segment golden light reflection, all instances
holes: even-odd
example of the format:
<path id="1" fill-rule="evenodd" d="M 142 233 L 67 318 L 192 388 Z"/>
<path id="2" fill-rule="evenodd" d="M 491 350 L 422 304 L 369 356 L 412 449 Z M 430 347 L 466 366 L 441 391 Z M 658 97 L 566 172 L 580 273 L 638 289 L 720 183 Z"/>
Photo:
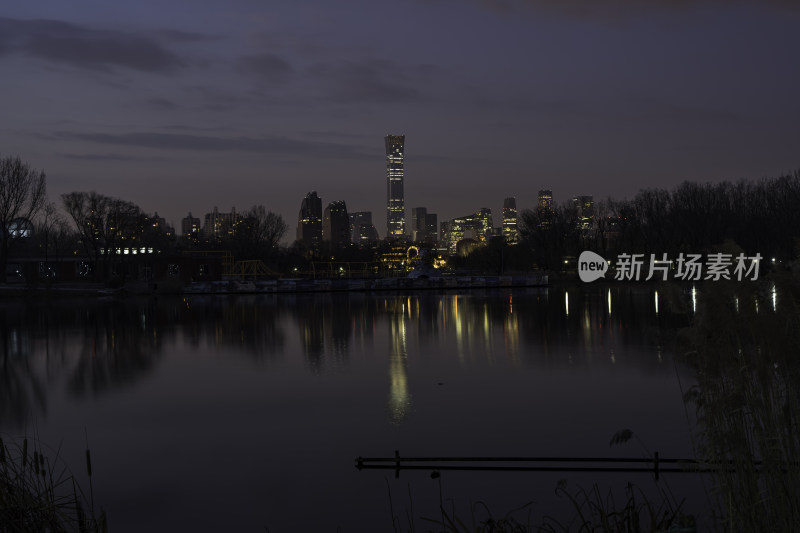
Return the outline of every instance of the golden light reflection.
<path id="1" fill-rule="evenodd" d="M 390 421 L 396 425 L 401 423 L 410 410 L 411 400 L 408 388 L 406 367 L 407 361 L 407 349 L 406 326 L 404 312 L 393 318 L 390 323 L 390 339 L 389 370 L 390 377 L 389 406 Z"/>
<path id="2" fill-rule="evenodd" d="M 504 321 L 504 339 L 507 353 L 512 361 L 515 365 L 520 362 L 519 353 L 519 325 L 517 315 L 508 314 Z"/>
<path id="3" fill-rule="evenodd" d="M 565 313 L 568 318 L 569 315 L 569 299 L 568 292 L 565 291 Z"/>
<path id="4" fill-rule="evenodd" d="M 772 305 L 773 311 L 776 311 L 777 301 L 777 293 L 776 288 L 773 284 L 772 293 Z"/>
<path id="5" fill-rule="evenodd" d="M 659 302 L 658 291 L 655 291 L 654 297 L 655 305 L 655 312 L 657 316 L 659 313 Z"/>
<path id="6" fill-rule="evenodd" d="M 458 310 L 458 296 L 453 297 L 454 307 L 454 312 L 453 312 L 456 330 L 456 338 L 457 354 L 460 360 L 463 361 L 464 355 L 464 350 L 463 341 L 464 333 L 463 329 L 462 320 Z"/>
<path id="7" fill-rule="evenodd" d="M 609 288 L 608 293 L 607 299 L 608 303 L 608 314 L 610 315 L 612 311 L 612 306 L 611 291 Z"/>

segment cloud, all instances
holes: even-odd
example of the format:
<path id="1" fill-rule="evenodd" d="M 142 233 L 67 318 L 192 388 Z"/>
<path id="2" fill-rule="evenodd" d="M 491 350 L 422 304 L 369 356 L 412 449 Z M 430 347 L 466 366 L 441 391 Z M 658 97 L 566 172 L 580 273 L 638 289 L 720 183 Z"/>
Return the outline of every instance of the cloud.
<path id="1" fill-rule="evenodd" d="M 113 68 L 124 68 L 147 72 L 169 72 L 181 67 L 184 63 L 177 56 L 159 44 L 156 40 L 129 32 L 93 29 L 65 22 L 50 20 L 23 20 L 0 17 L 0 32 L 4 42 L 0 44 L 0 51 L 21 53 L 53 63 L 70 65 L 75 67 L 98 70 L 107 70 Z"/>
<path id="2" fill-rule="evenodd" d="M 321 79 L 327 86 L 325 93 L 326 98 L 338 102 L 389 103 L 401 103 L 428 100 L 428 96 L 416 88 L 420 84 L 428 85 L 428 80 L 437 69 L 429 65 L 403 65 L 388 60 L 366 59 L 361 61 L 350 61 L 342 63 L 318 64 L 311 68 L 311 74 Z"/>
<path id="3" fill-rule="evenodd" d="M 168 150 L 185 150 L 209 152 L 221 152 L 238 151 L 280 155 L 296 155 L 341 158 L 359 158 L 365 156 L 358 147 L 334 143 L 314 141 L 306 141 L 274 136 L 254 137 L 229 137 L 143 132 L 118 134 L 59 132 L 49 138 L 78 140 L 102 144 Z"/>
<path id="4" fill-rule="evenodd" d="M 172 100 L 165 98 L 156 98 L 151 98 L 146 100 L 146 104 L 153 109 L 159 111 L 168 111 L 177 109 L 180 106 Z"/>
<path id="5" fill-rule="evenodd" d="M 768 6 L 781 9 L 798 11 L 800 7 L 795 0 L 606 0 L 602 1 L 591 0 L 467 0 L 471 3 L 480 5 L 490 10 L 502 13 L 515 13 L 530 8 L 547 11 L 580 18 L 614 18 L 622 16 L 629 16 L 651 11 L 655 9 L 674 11 L 692 8 L 709 6 L 732 7 L 737 5 Z M 445 2 L 450 0 L 420 0 L 426 3 L 434 3 Z M 458 3 L 464 0 L 451 0 Z"/>
<path id="6" fill-rule="evenodd" d="M 272 81 L 282 81 L 286 79 L 288 75 L 292 73 L 293 69 L 289 63 L 275 54 L 264 54 L 250 55 L 239 58 L 238 62 L 238 66 L 241 71 L 248 74 L 253 74 L 260 78 Z"/>
<path id="7" fill-rule="evenodd" d="M 67 153 L 56 153 L 57 156 L 68 159 L 95 161 L 150 161 L 163 159 L 164 158 L 144 157 L 140 157 L 117 154 L 112 153 L 104 154 L 89 154 Z"/>

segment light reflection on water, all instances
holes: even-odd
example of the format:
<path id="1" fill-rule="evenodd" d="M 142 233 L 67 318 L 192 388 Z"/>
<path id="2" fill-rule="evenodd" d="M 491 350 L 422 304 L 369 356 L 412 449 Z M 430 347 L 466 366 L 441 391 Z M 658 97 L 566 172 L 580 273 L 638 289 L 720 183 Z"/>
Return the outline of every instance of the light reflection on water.
<path id="1" fill-rule="evenodd" d="M 466 293 L 309 294 L 225 297 L 198 296 L 160 300 L 19 302 L 2 305 L 3 365 L 0 395 L 0 432 L 19 434 L 35 425 L 42 438 L 81 447 L 84 427 L 107 475 L 99 490 L 116 531 L 135 531 L 155 519 L 160 525 L 213 531 L 232 511 L 258 523 L 302 529 L 295 521 L 310 505 L 318 510 L 304 528 L 318 529 L 362 519 L 365 508 L 383 509 L 382 477 L 353 471 L 352 460 L 357 455 L 391 455 L 395 449 L 442 455 L 609 454 L 608 439 L 618 428 L 631 426 L 644 441 L 659 446 L 663 456 L 688 454 L 686 423 L 672 355 L 674 330 L 688 320 L 688 311 L 670 309 L 670 298 L 646 285 L 640 288 L 577 285 L 544 289 L 474 291 Z M 173 466 L 157 460 L 162 446 L 181 450 L 207 465 L 208 458 L 225 452 L 225 461 L 194 470 L 187 463 L 173 483 L 163 481 Z M 205 475 L 231 489 L 217 519 L 188 518 L 213 505 L 203 491 Z M 125 500 L 149 491 L 155 479 L 172 504 L 133 509 Z M 701 294 L 694 288 L 680 297 L 694 312 Z M 777 295 L 773 287 L 771 308 L 777 310 Z M 550 495 L 554 486 L 545 482 L 541 489 Z M 379 524 L 386 520 L 382 511 L 374 511 Z M 260 503 L 243 505 L 259 493 Z M 251 468 L 255 477 L 239 475 Z"/>

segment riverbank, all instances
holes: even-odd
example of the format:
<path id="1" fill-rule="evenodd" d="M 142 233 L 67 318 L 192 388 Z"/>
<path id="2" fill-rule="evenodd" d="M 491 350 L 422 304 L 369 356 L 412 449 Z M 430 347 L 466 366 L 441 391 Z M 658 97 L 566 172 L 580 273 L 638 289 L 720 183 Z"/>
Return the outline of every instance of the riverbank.
<path id="1" fill-rule="evenodd" d="M 130 282 L 114 289 L 99 283 L 74 283 L 32 287 L 20 284 L 0 284 L 0 296 L 9 297 L 48 296 L 119 296 L 149 294 L 245 294 L 311 292 L 441 290 L 479 289 L 497 287 L 543 287 L 549 285 L 548 275 L 529 275 L 525 276 L 453 276 L 434 278 L 382 278 L 360 279 L 341 278 L 331 279 L 286 278 L 265 280 L 240 280 L 236 279 L 200 282 L 195 282 L 185 285 L 177 281 L 155 282 Z"/>

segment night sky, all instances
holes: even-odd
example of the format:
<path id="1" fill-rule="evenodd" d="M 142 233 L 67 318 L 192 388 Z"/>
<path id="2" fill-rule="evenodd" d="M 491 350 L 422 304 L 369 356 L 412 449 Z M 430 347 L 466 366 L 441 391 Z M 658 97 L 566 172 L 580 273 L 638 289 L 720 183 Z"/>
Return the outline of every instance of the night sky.
<path id="1" fill-rule="evenodd" d="M 800 8 L 787 1 L 597 0 L 434 0 L 372 1 L 142 0 L 131 2 L 41 0 L 36 2 L 5 2 L 0 11 L 0 156 L 17 155 L 47 173 L 50 199 L 74 190 L 93 191 L 130 200 L 179 226 L 188 211 L 199 217 L 217 205 L 222 212 L 259 203 L 284 216 L 293 239 L 301 198 L 316 189 L 324 203 L 344 199 L 350 211 L 371 210 L 381 238 L 386 235 L 384 135 L 406 134 L 405 190 L 407 221 L 413 207 L 424 206 L 444 220 L 490 207 L 499 226 L 503 197 L 516 195 L 518 208 L 534 207 L 538 189 L 552 189 L 557 203 L 576 195 L 631 197 L 642 187 L 670 187 L 685 180 L 709 181 L 772 178 L 800 167 Z"/>

